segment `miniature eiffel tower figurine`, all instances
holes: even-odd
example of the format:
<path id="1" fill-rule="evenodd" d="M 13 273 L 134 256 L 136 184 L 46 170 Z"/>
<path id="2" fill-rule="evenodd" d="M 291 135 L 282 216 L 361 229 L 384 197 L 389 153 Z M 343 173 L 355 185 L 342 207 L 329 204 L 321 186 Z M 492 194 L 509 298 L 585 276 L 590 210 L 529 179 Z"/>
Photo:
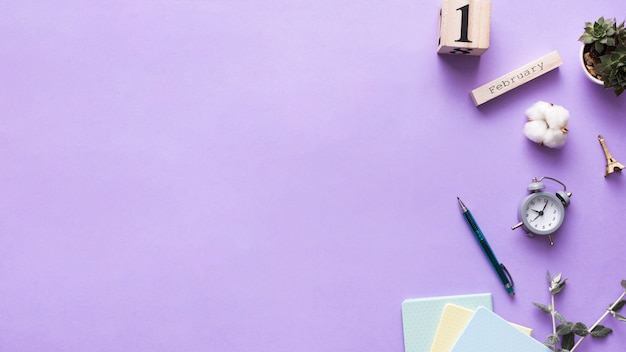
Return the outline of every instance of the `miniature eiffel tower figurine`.
<path id="1" fill-rule="evenodd" d="M 604 139 L 602 135 L 598 135 L 598 139 L 602 147 L 605 154 L 606 160 L 606 166 L 605 177 L 614 172 L 619 172 L 626 167 L 620 163 L 612 156 L 607 147 Z"/>

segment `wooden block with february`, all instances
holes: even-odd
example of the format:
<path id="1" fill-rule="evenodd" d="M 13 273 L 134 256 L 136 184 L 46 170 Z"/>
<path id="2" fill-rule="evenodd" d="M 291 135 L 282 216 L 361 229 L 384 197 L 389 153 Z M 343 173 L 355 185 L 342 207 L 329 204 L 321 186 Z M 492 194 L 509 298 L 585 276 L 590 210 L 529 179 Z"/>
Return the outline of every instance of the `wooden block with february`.
<path id="1" fill-rule="evenodd" d="M 480 105 L 526 83 L 559 67 L 563 63 L 557 51 L 552 52 L 489 82 L 476 89 L 472 90 L 470 94 L 476 106 Z"/>
<path id="2" fill-rule="evenodd" d="M 490 35 L 491 2 L 483 0 L 444 0 L 440 9 L 439 26 L 439 39 L 437 52 L 440 54 L 454 54 L 478 56 L 483 54 L 489 47 Z"/>

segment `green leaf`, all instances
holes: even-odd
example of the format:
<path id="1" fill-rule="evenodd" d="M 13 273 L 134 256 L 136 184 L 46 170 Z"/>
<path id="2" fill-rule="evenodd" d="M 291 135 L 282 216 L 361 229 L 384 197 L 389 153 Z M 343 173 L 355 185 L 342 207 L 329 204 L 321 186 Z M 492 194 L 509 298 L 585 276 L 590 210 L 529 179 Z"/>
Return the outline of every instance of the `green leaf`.
<path id="1" fill-rule="evenodd" d="M 605 337 L 611 333 L 612 333 L 613 330 L 604 326 L 600 325 L 597 325 L 591 332 L 591 336 L 596 338 L 600 338 Z"/>
<path id="2" fill-rule="evenodd" d="M 566 280 L 568 279 L 564 279 L 563 281 L 557 283 L 549 289 L 552 294 L 556 294 L 562 291 L 565 286 Z"/>
<path id="3" fill-rule="evenodd" d="M 560 292 L 564 287 L 567 280 L 567 279 L 562 278 L 562 274 L 560 273 L 550 280 L 550 291 L 553 295 Z M 548 272 L 548 276 L 549 278 L 549 274 Z"/>
<path id="4" fill-rule="evenodd" d="M 600 41 L 596 41 L 595 43 L 594 50 L 595 48 L 596 52 L 600 52 L 599 53 L 603 51 L 604 47 L 604 46 Z"/>
<path id="5" fill-rule="evenodd" d="M 544 344 L 545 345 L 549 347 L 555 346 L 559 341 L 559 339 L 558 335 L 553 334 L 549 334 L 551 335 L 548 335 Z"/>
<path id="6" fill-rule="evenodd" d="M 552 282 L 552 278 L 549 271 L 546 272 L 547 278 L 547 280 L 550 285 Z"/>
<path id="7" fill-rule="evenodd" d="M 563 324 L 567 324 L 568 322 L 565 317 L 561 314 L 557 312 L 554 313 L 556 318 Z"/>
<path id="8" fill-rule="evenodd" d="M 610 61 L 614 62 L 618 62 L 620 58 L 620 54 L 615 52 L 614 52 L 609 56 L 610 60 Z"/>
<path id="9" fill-rule="evenodd" d="M 533 304 L 545 313 L 547 314 L 551 314 L 551 310 L 546 305 L 538 303 L 533 302 Z"/>
<path id="10" fill-rule="evenodd" d="M 626 300 L 621 300 L 613 306 L 611 310 L 611 311 L 616 312 L 617 312 L 626 304 Z"/>
<path id="11" fill-rule="evenodd" d="M 584 323 L 580 322 L 578 322 L 574 324 L 572 328 L 572 332 L 579 336 L 585 336 L 589 334 L 588 328 L 587 327 Z"/>
<path id="12" fill-rule="evenodd" d="M 570 334 L 574 332 L 574 323 L 569 322 L 558 326 L 556 329 L 556 333 L 559 335 L 565 335 Z"/>
<path id="13" fill-rule="evenodd" d="M 613 313 L 613 316 L 620 321 L 626 322 L 626 317 L 623 316 L 619 314 L 615 313 Z"/>
<path id="14" fill-rule="evenodd" d="M 601 56 L 601 64 L 596 65 L 596 69 L 600 74 L 604 82 L 604 87 L 613 89 L 616 96 L 618 96 L 623 93 L 626 88 L 626 44 L 621 43 L 613 50 L 611 52 Z"/>
<path id="15" fill-rule="evenodd" d="M 626 288 L 626 280 L 621 280 L 621 285 L 625 290 Z"/>
<path id="16" fill-rule="evenodd" d="M 561 348 L 566 350 L 570 350 L 574 347 L 575 341 L 575 337 L 573 333 L 569 333 L 571 334 L 564 335 L 562 338 Z"/>
<path id="17" fill-rule="evenodd" d="M 593 37 L 587 33 L 584 33 L 578 40 L 584 43 L 585 44 L 589 44 L 593 41 Z"/>

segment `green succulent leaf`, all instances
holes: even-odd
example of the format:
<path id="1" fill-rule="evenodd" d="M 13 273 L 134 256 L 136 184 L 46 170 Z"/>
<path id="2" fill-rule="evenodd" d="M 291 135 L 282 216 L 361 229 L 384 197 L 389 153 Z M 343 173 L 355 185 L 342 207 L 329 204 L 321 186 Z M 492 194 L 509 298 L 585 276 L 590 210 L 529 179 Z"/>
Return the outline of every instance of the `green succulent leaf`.
<path id="1" fill-rule="evenodd" d="M 617 26 L 616 27 L 616 31 L 615 36 L 617 43 L 615 44 L 622 44 L 626 43 L 626 30 L 625 21 L 622 22 L 622 23 Z"/>
<path id="2" fill-rule="evenodd" d="M 626 280 L 621 280 L 621 284 L 622 288 L 624 288 L 626 291 Z"/>
<path id="3" fill-rule="evenodd" d="M 616 44 L 615 38 L 611 37 L 607 38 L 606 38 L 603 40 L 605 45 L 610 46 L 615 46 Z"/>
<path id="4" fill-rule="evenodd" d="M 596 69 L 600 74 L 604 83 L 604 87 L 608 89 L 612 88 L 617 97 L 626 89 L 626 44 L 620 44 L 609 54 L 604 55 L 600 57 L 600 64 L 596 65 Z"/>
<path id="5" fill-rule="evenodd" d="M 625 32 L 621 23 L 618 27 L 615 18 L 607 18 L 601 17 L 594 22 L 586 22 L 583 33 L 578 40 L 588 45 L 592 44 L 593 50 L 598 56 L 604 54 L 608 47 L 615 47 L 621 40 L 621 38 L 626 38 L 626 30 Z"/>
<path id="6" fill-rule="evenodd" d="M 586 32 L 581 35 L 581 36 L 578 40 L 584 43 L 585 44 L 591 44 L 593 41 L 593 36 Z"/>

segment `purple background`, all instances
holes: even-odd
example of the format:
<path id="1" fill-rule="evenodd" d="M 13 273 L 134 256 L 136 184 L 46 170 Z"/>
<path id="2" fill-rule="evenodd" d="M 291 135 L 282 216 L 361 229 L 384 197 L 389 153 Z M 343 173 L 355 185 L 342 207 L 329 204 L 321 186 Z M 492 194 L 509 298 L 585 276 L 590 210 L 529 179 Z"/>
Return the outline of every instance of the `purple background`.
<path id="1" fill-rule="evenodd" d="M 541 340 L 551 331 L 551 320 L 531 304 L 549 302 L 545 272 L 562 273 L 569 278 L 566 290 L 557 297 L 557 309 L 568 318 L 592 324 L 622 291 L 625 246 L 626 174 L 604 177 L 605 159 L 596 137 L 601 132 L 615 157 L 626 164 L 626 100 L 587 81 L 577 61 L 583 24 L 602 15 L 626 20 L 626 1 L 493 1 L 490 49 L 480 58 L 436 55 L 438 1 L 137 0 L 125 1 L 20 1 L 0 1 L 1 117 L 0 350 L 15 351 L 404 351 L 400 303 L 407 298 L 492 292 L 495 311 L 508 320 L 534 328 L 534 336 Z M 532 178 L 547 175 L 564 181 L 573 195 L 565 223 L 551 248 L 543 238 L 530 239 L 509 228 L 517 222 L 517 208 Z M 526 109 L 539 99 L 562 105 L 571 112 L 569 141 L 556 151 L 532 143 L 522 134 Z M 564 62 L 560 68 L 476 109 L 470 99 L 470 90 L 557 49 Z M 517 297 L 509 299 L 460 214 L 457 195 L 470 207 L 499 259 L 506 264 L 516 281 Z M 580 350 L 622 351 L 626 325 L 610 318 L 604 323 L 616 331 L 604 341 L 585 341 Z"/>

